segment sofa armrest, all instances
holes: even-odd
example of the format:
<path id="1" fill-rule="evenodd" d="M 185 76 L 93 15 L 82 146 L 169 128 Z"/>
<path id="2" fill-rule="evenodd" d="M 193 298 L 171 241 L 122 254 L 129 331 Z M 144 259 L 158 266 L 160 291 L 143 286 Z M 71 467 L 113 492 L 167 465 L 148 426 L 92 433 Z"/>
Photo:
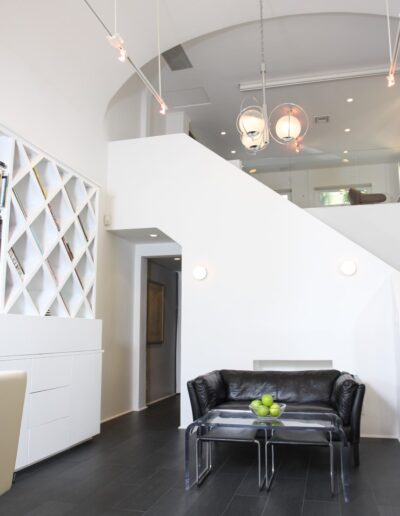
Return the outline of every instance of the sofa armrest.
<path id="1" fill-rule="evenodd" d="M 226 388 L 223 380 L 220 371 L 214 371 L 198 377 L 188 382 L 187 385 L 192 406 L 192 411 L 194 419 L 196 419 L 215 407 L 219 404 L 226 401 Z"/>
<path id="2" fill-rule="evenodd" d="M 351 428 L 351 442 L 354 444 L 359 443 L 360 438 L 361 416 L 363 403 L 365 392 L 365 385 L 361 383 L 358 377 L 352 376 L 357 385 L 356 391 L 353 402 L 350 424 Z"/>
<path id="3" fill-rule="evenodd" d="M 343 371 L 336 380 L 334 384 L 331 398 L 331 402 L 343 422 L 344 426 L 349 426 L 351 422 L 353 406 L 358 384 L 352 375 Z"/>
<path id="4" fill-rule="evenodd" d="M 187 382 L 187 386 L 192 410 L 193 420 L 200 418 L 202 414 L 196 392 L 194 380 L 191 380 Z"/>

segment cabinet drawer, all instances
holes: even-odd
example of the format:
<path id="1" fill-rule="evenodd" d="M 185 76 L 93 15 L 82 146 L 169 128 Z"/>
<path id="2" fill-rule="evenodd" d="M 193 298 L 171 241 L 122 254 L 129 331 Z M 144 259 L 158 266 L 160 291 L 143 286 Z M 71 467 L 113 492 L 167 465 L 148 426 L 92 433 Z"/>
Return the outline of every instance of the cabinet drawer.
<path id="1" fill-rule="evenodd" d="M 30 392 L 37 392 L 69 385 L 71 381 L 71 372 L 73 357 L 71 356 L 63 356 L 61 357 L 54 357 L 34 359 L 32 361 L 32 370 L 31 377 Z"/>
<path id="2" fill-rule="evenodd" d="M 33 428 L 29 430 L 29 461 L 30 463 L 38 461 L 63 450 L 70 446 L 70 418 L 66 418 Z"/>
<path id="3" fill-rule="evenodd" d="M 71 392 L 70 387 L 63 387 L 61 388 L 38 392 L 30 394 L 30 409 L 29 428 L 31 428 L 51 422 L 66 417 L 70 415 L 70 396 Z"/>

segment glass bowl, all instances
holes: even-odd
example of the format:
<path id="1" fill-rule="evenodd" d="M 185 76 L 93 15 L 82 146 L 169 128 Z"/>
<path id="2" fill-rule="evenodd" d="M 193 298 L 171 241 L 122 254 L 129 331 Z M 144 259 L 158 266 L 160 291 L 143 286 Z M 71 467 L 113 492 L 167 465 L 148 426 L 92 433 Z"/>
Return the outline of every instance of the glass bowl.
<path id="1" fill-rule="evenodd" d="M 282 403 L 277 403 L 280 407 L 280 412 L 279 416 L 274 416 L 270 415 L 266 416 L 258 416 L 254 409 L 249 405 L 249 408 L 253 414 L 258 420 L 263 421 L 268 421 L 275 420 L 279 419 L 284 412 L 286 408 L 286 404 Z"/>

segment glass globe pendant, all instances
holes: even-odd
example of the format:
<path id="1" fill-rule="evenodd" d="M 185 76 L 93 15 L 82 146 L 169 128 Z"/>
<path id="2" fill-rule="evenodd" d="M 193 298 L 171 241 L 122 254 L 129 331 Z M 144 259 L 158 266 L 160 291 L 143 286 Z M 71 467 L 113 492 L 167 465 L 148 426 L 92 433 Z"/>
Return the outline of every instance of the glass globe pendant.
<path id="1" fill-rule="evenodd" d="M 258 106 L 250 106 L 241 110 L 237 118 L 237 129 L 240 134 L 244 135 L 248 138 L 253 139 L 259 139 L 264 131 L 266 126 L 266 122 L 264 116 L 263 109 Z"/>
<path id="2" fill-rule="evenodd" d="M 267 127 L 265 127 L 264 131 L 256 137 L 250 137 L 245 134 L 241 134 L 241 142 L 246 149 L 251 153 L 255 153 L 261 150 L 265 149 L 269 142 L 268 133 Z"/>
<path id="3" fill-rule="evenodd" d="M 280 139 L 285 141 L 290 142 L 298 138 L 298 137 L 301 132 L 301 125 L 298 119 L 294 116 L 289 114 L 282 117 L 277 121 L 275 129 L 277 135 Z"/>
<path id="4" fill-rule="evenodd" d="M 292 103 L 280 104 L 271 112 L 269 120 L 270 132 L 275 141 L 281 144 L 288 144 L 294 142 L 299 142 L 304 137 L 308 130 L 309 123 L 308 118 L 304 110 L 298 105 Z"/>

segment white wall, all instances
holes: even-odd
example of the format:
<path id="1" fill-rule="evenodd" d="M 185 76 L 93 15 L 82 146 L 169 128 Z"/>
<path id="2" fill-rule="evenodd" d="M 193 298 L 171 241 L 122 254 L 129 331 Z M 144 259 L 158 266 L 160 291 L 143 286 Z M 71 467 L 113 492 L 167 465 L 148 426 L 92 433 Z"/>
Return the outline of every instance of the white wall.
<path id="1" fill-rule="evenodd" d="M 160 137 L 110 143 L 109 149 L 109 190 L 113 199 L 112 210 L 113 229 L 157 227 L 182 245 L 183 262 L 182 279 L 182 386 L 190 378 L 216 368 L 252 369 L 254 360 L 333 360 L 333 367 L 358 374 L 368 384 L 363 421 L 363 434 L 388 436 L 397 434 L 397 395 L 395 349 L 398 332 L 394 317 L 393 278 L 399 274 L 384 263 L 295 206 L 186 136 L 171 135 Z M 353 277 L 345 277 L 337 272 L 338 261 L 351 255 L 359 264 L 359 272 Z M 191 273 L 196 264 L 205 264 L 209 273 L 207 280 L 200 282 L 194 280 Z M 183 389 L 182 404 L 182 424 L 186 425 L 192 419 L 187 394 Z"/>
<path id="2" fill-rule="evenodd" d="M 306 210 L 312 215 L 363 247 L 396 269 L 400 271 L 400 233 L 399 229 L 400 219 L 400 203 L 394 203 L 390 204 L 384 203 L 385 204 L 315 208 Z"/>
<path id="3" fill-rule="evenodd" d="M 270 172 L 264 172 L 256 173 L 253 177 L 272 189 L 276 191 L 291 191 L 292 202 L 301 207 L 320 207 L 318 189 L 337 187 L 371 185 L 372 193 L 383 193 L 387 195 L 388 203 L 397 201 L 400 195 L 398 169 L 397 163 L 351 166 L 333 168 Z"/>
<path id="4" fill-rule="evenodd" d="M 102 188 L 100 204 L 98 247 L 97 317 L 103 319 L 104 340 L 103 345 L 105 352 L 103 367 L 104 378 L 102 416 L 107 418 L 118 413 L 121 407 L 131 406 L 131 389 L 125 389 L 127 380 L 124 371 L 119 365 L 125 366 L 126 350 L 125 343 L 129 338 L 129 333 L 123 334 L 123 327 L 115 325 L 108 301 L 109 297 L 115 296 L 123 304 L 122 294 L 112 290 L 119 284 L 111 280 L 110 276 L 118 273 L 119 262 L 115 258 L 116 250 L 112 241 L 105 232 L 102 224 L 106 175 L 106 158 L 107 154 L 106 137 L 102 123 L 102 112 L 96 118 L 85 111 L 82 105 L 77 105 L 56 86 L 56 76 L 53 81 L 46 80 L 46 75 L 41 70 L 43 63 L 27 62 L 24 54 L 16 52 L 11 38 L 7 38 L 8 32 L 15 28 L 15 36 L 19 41 L 21 36 L 18 16 L 9 16 L 7 31 L 0 31 L 0 68 L 4 71 L 0 86 L 0 124 L 4 126 L 88 178 L 98 183 Z M 46 32 L 36 30 L 34 34 L 46 37 Z M 9 3 L 7 9 L 15 8 L 18 2 Z M 25 324 L 30 326 L 30 318 L 25 318 Z M 82 81 L 83 77 L 77 76 L 75 81 Z M 63 59 L 62 54 L 56 59 Z M 27 15 L 20 5 L 20 9 Z M 37 45 L 36 40 L 31 43 Z"/>

